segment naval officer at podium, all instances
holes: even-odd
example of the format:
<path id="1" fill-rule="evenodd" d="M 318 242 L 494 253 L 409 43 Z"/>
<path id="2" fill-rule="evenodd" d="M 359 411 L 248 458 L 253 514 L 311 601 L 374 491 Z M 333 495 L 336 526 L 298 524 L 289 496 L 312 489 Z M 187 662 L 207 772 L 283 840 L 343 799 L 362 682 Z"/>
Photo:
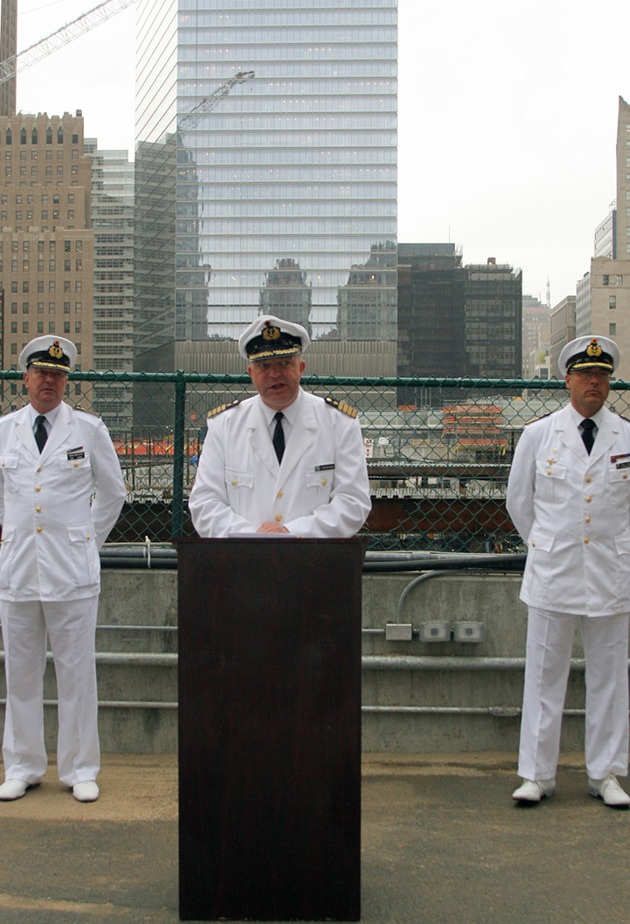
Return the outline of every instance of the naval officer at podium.
<path id="1" fill-rule="evenodd" d="M 349 538 L 356 534 L 366 521 L 371 505 L 364 445 L 356 410 L 343 402 L 306 393 L 299 384 L 305 368 L 303 354 L 311 341 L 304 327 L 269 315 L 258 317 L 241 335 L 238 346 L 258 395 L 216 408 L 209 415 L 207 433 L 189 503 L 193 525 L 202 538 L 219 538 L 256 533 L 280 533 L 309 538 Z"/>

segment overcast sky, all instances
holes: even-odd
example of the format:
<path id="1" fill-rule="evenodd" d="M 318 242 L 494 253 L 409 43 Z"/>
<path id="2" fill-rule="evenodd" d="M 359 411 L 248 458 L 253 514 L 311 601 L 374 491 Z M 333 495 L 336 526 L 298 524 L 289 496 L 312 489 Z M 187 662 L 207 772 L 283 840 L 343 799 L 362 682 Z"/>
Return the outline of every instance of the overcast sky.
<path id="1" fill-rule="evenodd" d="M 523 270 L 523 291 L 545 300 L 549 277 L 552 305 L 575 290 L 575 283 L 589 268 L 595 226 L 604 218 L 615 195 L 615 151 L 619 95 L 630 101 L 630 65 L 627 51 L 630 21 L 629 0 L 527 0 L 449 0 L 399 0 L 399 242 L 452 242 L 461 247 L 465 263 L 485 262 L 489 256 Z M 87 137 L 98 137 L 100 147 L 133 149 L 134 49 L 135 13 L 133 5 L 18 75 L 17 109 L 58 114 L 82 109 Z M 97 5 L 98 0 L 19 0 L 18 50 L 23 50 Z"/>

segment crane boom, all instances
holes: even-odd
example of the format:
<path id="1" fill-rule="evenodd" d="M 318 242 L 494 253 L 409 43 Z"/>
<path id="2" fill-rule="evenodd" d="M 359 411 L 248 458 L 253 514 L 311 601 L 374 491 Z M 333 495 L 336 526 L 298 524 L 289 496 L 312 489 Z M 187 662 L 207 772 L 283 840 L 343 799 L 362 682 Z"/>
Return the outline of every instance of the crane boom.
<path id="1" fill-rule="evenodd" d="M 233 77 L 207 97 L 203 98 L 195 107 L 180 120 L 177 127 L 179 131 L 191 129 L 196 127 L 199 121 L 199 117 L 202 113 L 212 111 L 218 104 L 222 98 L 228 95 L 234 85 L 245 82 L 255 76 L 255 71 L 240 71 Z"/>
<path id="2" fill-rule="evenodd" d="M 89 31 L 96 26 L 132 5 L 137 0 L 105 0 L 77 18 L 26 49 L 0 62 L 0 84 L 14 77 L 17 71 L 33 65 L 48 55 Z"/>

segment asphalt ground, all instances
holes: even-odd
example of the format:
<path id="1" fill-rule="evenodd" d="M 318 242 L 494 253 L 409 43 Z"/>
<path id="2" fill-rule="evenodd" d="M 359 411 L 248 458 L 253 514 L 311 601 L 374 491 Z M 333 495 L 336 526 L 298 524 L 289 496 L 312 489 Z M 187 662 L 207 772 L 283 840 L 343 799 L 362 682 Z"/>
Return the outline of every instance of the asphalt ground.
<path id="1" fill-rule="evenodd" d="M 581 754 L 564 754 L 557 777 L 558 795 L 533 808 L 516 808 L 510 795 L 517 782 L 514 754 L 483 753 L 444 755 L 365 755 L 363 763 L 362 798 L 362 921 L 366 924 L 406 924 L 454 922 L 461 924 L 561 924 L 627 924 L 630 920 L 630 812 L 611 809 L 589 796 Z M 177 760 L 172 756 L 104 756 L 100 779 L 101 798 L 94 804 L 79 804 L 57 780 L 53 765 L 41 785 L 16 802 L 0 804 L 0 922 L 18 924 L 74 924 L 78 922 L 122 922 L 166 924 L 179 921 L 178 900 Z"/>

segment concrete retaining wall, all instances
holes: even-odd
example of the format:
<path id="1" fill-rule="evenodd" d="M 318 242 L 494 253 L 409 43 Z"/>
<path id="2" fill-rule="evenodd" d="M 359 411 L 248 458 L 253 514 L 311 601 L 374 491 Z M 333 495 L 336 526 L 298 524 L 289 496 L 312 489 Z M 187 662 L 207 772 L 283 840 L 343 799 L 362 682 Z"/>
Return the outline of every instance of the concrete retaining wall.
<path id="1" fill-rule="evenodd" d="M 441 572 L 419 578 L 418 572 L 363 575 L 363 740 L 364 750 L 414 753 L 497 750 L 517 750 L 525 647 L 526 611 L 518 599 L 521 575 Z M 169 753 L 177 750 L 177 592 L 175 571 L 104 570 L 97 636 L 101 743 L 105 753 Z M 563 747 L 574 752 L 583 748 L 583 717 L 579 714 L 584 705 L 582 650 L 577 640 L 566 705 L 570 713 L 564 718 Z M 46 678 L 48 747 L 54 751 L 56 705 L 54 675 L 49 663 Z M 403 641 L 389 638 L 410 631 L 412 639 Z M 440 641 L 422 640 L 420 632 L 428 632 L 428 638 L 445 637 Z M 4 698 L 4 682 L 1 678 L 0 697 Z"/>

